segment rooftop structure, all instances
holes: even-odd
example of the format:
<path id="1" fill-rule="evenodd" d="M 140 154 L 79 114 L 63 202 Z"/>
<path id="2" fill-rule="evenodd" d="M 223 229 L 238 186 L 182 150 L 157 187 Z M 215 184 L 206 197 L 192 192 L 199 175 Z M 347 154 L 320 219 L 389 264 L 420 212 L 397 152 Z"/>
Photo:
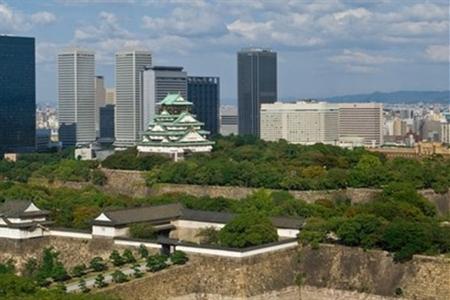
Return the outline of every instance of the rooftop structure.
<path id="1" fill-rule="evenodd" d="M 0 238 L 19 239 L 25 239 L 39 237 L 43 236 L 45 228 L 42 226 L 52 224 L 47 219 L 49 214 L 46 210 L 41 210 L 30 201 L 22 200 L 10 200 L 0 205 Z"/>
<path id="2" fill-rule="evenodd" d="M 143 134 L 143 138 L 137 147 L 140 154 L 149 153 L 157 153 L 171 156 L 175 161 L 184 156 L 184 154 L 192 152 L 210 152 L 214 143 L 207 139 L 208 131 L 202 130 L 203 123 L 198 121 L 190 112 L 191 111 L 192 103 L 184 99 L 178 92 L 177 94 L 169 94 L 158 104 L 160 111 L 149 124 L 147 129 Z"/>

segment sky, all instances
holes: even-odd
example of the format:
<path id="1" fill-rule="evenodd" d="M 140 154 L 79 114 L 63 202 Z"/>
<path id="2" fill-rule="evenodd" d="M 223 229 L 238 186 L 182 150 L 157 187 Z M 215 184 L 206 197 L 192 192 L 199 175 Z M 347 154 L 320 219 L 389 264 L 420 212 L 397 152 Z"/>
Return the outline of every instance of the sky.
<path id="1" fill-rule="evenodd" d="M 323 97 L 379 91 L 414 90 L 449 90 L 449 0 L 265 0 L 140 0 L 78 0 L 0 0 L 0 34 L 36 37 L 36 75 L 38 103 L 57 102 L 56 58 L 58 51 L 68 47 L 80 47 L 96 51 L 96 74 L 105 76 L 107 87 L 114 87 L 114 53 L 126 49 L 146 49 L 152 52 L 154 65 L 182 65 L 189 75 L 219 76 L 221 81 L 221 97 L 224 104 L 233 104 L 236 100 L 236 51 L 246 47 L 266 47 L 278 52 L 278 92 L 280 100 Z"/>

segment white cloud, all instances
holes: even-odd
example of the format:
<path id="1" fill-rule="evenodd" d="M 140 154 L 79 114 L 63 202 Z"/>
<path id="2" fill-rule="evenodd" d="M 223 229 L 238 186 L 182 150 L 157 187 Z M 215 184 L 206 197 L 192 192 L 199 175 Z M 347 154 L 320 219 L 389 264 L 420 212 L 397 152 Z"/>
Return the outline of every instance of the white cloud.
<path id="1" fill-rule="evenodd" d="M 377 65 L 381 64 L 390 63 L 400 62 L 404 61 L 403 59 L 391 57 L 384 55 L 369 54 L 361 51 L 356 51 L 345 49 L 342 54 L 337 55 L 330 58 L 329 60 L 334 63 L 347 64 L 373 65 Z"/>
<path id="2" fill-rule="evenodd" d="M 430 60 L 436 62 L 450 63 L 450 45 L 446 44 L 448 45 L 432 45 L 426 48 L 425 51 L 425 57 Z"/>
<path id="3" fill-rule="evenodd" d="M 41 25 L 45 25 L 53 23 L 56 21 L 56 16 L 52 13 L 46 11 L 42 11 L 31 15 L 31 20 L 33 24 Z"/>
<path id="4" fill-rule="evenodd" d="M 15 11 L 11 8 L 5 4 L 0 3 L 0 33 L 12 33 L 25 30 L 28 26 L 26 23 L 25 17 L 22 13 Z"/>

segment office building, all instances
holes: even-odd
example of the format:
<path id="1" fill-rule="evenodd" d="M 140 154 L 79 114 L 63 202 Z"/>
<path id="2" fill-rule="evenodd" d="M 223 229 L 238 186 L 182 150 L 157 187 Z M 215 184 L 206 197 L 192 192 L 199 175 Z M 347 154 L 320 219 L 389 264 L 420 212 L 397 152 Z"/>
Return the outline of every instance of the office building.
<path id="1" fill-rule="evenodd" d="M 112 142 L 114 139 L 114 133 L 115 131 L 114 126 L 115 124 L 114 119 L 115 109 L 114 105 L 109 104 L 105 106 L 100 108 L 100 139 L 104 141 L 108 141 L 108 140 Z"/>
<path id="2" fill-rule="evenodd" d="M 67 49 L 58 54 L 58 105 L 59 139 L 63 147 L 92 143 L 96 140 L 95 121 L 95 113 L 96 109 L 95 98 L 95 55 L 92 51 L 76 49 Z"/>
<path id="3" fill-rule="evenodd" d="M 142 128 L 143 104 L 142 74 L 145 67 L 151 66 L 152 62 L 152 57 L 150 52 L 133 50 L 120 52 L 116 54 L 116 90 L 115 123 L 115 146 L 122 147 L 133 146 L 140 140 L 140 132 L 144 129 Z"/>
<path id="4" fill-rule="evenodd" d="M 183 67 L 171 66 L 153 66 L 145 69 L 143 73 L 143 111 L 141 128 L 143 129 L 147 128 L 149 122 L 154 118 L 157 111 L 157 103 L 161 102 L 169 93 L 180 93 L 183 98 L 187 99 L 187 73 L 183 71 Z"/>
<path id="5" fill-rule="evenodd" d="M 24 152 L 33 151 L 35 147 L 36 108 L 35 99 L 35 38 L 4 36 L 0 35 L 0 153 L 7 152 Z"/>
<path id="6" fill-rule="evenodd" d="M 115 105 L 116 101 L 116 97 L 115 88 L 106 88 L 105 103 L 106 104 Z"/>
<path id="7" fill-rule="evenodd" d="M 238 98 L 239 130 L 239 134 L 248 134 L 260 136 L 260 108 L 261 104 L 277 102 L 277 56 L 276 52 L 267 49 L 253 48 L 240 50 L 237 55 Z"/>
<path id="8" fill-rule="evenodd" d="M 188 100 L 193 103 L 193 112 L 197 119 L 205 124 L 204 129 L 210 132 L 210 134 L 215 135 L 219 133 L 220 127 L 219 113 L 220 107 L 220 81 L 219 77 L 209 77 L 189 76 L 187 82 Z"/>
<path id="9" fill-rule="evenodd" d="M 276 141 L 283 139 L 290 143 L 303 144 L 309 145 L 318 143 L 333 144 L 337 144 L 339 133 L 338 127 L 339 111 L 338 105 L 321 102 L 308 102 L 301 101 L 294 103 L 283 103 L 277 102 L 273 104 L 261 104 L 261 138 L 267 141 Z"/>
<path id="10" fill-rule="evenodd" d="M 95 76 L 94 84 L 95 88 L 95 93 L 96 113 L 96 131 L 98 131 L 100 127 L 100 107 L 101 107 L 105 106 L 106 96 L 106 91 L 104 83 L 104 77 L 102 76 Z"/>
<path id="11" fill-rule="evenodd" d="M 370 147 L 377 147 L 383 144 L 383 105 L 380 103 L 341 103 L 339 106 L 339 139 L 342 140 L 361 139 L 364 145 Z"/>
<path id="12" fill-rule="evenodd" d="M 238 118 L 237 107 L 235 106 L 229 105 L 225 105 L 220 107 L 220 134 L 224 136 L 231 135 L 237 135 L 238 133 Z"/>

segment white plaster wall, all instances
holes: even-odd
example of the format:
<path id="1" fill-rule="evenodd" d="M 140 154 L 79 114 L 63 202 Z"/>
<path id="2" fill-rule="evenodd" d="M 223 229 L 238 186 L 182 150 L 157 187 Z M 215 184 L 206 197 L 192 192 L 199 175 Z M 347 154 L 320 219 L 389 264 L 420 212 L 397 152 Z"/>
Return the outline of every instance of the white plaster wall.
<path id="1" fill-rule="evenodd" d="M 82 239 L 92 239 L 92 234 L 86 233 L 74 232 L 66 231 L 50 230 L 50 231 L 45 234 L 47 235 L 61 237 L 77 238 Z"/>
<path id="2" fill-rule="evenodd" d="M 208 222 L 203 222 L 187 220 L 183 220 L 179 219 L 180 220 L 171 221 L 171 225 L 172 224 L 177 228 L 181 228 L 200 229 L 205 228 L 212 227 L 219 230 L 225 226 L 225 224 L 214 223 Z"/>
<path id="3" fill-rule="evenodd" d="M 279 237 L 292 238 L 296 238 L 299 233 L 299 230 L 295 229 L 277 229 L 277 232 Z"/>
<path id="4" fill-rule="evenodd" d="M 8 218 L 8 222 L 9 221 L 12 223 L 26 223 L 34 221 L 46 221 L 46 218 L 40 217 L 42 218 L 29 218 L 25 219 L 17 218 Z"/>
<path id="5" fill-rule="evenodd" d="M 102 226 L 94 225 L 92 228 L 92 235 L 99 236 L 114 237 L 123 236 L 127 236 L 129 232 L 129 228 L 128 227 L 122 228 L 117 228 L 109 226 Z"/>
<path id="6" fill-rule="evenodd" d="M 14 228 L 0 227 L 0 238 L 19 239 L 25 239 L 44 236 L 43 235 L 43 230 L 40 228 L 36 228 L 36 229 L 32 231 L 17 229 L 19 228 Z"/>

